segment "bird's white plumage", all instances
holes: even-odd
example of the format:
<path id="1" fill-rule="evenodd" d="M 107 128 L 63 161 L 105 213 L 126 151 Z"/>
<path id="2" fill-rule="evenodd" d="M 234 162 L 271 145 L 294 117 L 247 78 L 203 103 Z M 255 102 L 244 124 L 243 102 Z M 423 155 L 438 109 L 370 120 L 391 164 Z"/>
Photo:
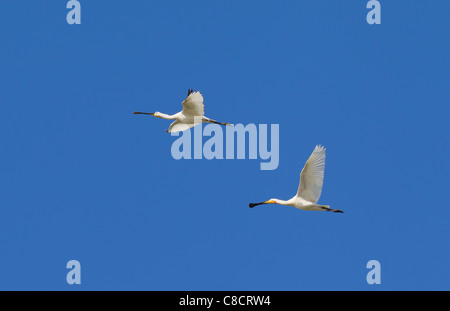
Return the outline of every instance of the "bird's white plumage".
<path id="1" fill-rule="evenodd" d="M 165 114 L 157 111 L 153 113 L 141 112 L 134 112 L 134 114 L 139 114 L 152 115 L 159 118 L 170 120 L 175 120 L 166 131 L 172 133 L 187 130 L 199 124 L 204 123 L 212 123 L 232 126 L 228 123 L 219 122 L 204 116 L 204 107 L 203 98 L 202 94 L 198 91 L 193 91 L 192 89 L 188 89 L 188 95 L 182 103 L 183 108 L 182 111 L 172 115 Z"/>
<path id="2" fill-rule="evenodd" d="M 343 213 L 343 211 L 338 209 L 333 209 L 328 205 L 317 204 L 321 194 L 323 183 L 325 160 L 325 148 L 320 145 L 317 145 L 301 171 L 300 178 L 300 183 L 297 194 L 287 201 L 274 198 L 260 203 L 250 203 L 248 207 L 252 208 L 258 205 L 265 204 L 275 204 L 291 206 L 299 209 L 313 211 L 326 211 L 338 213 Z"/>
<path id="3" fill-rule="evenodd" d="M 177 120 L 172 123 L 171 123 L 169 127 L 168 132 L 173 132 L 173 133 L 181 131 L 184 131 L 195 126 L 196 125 L 200 123 L 184 123 L 178 120 Z"/>
<path id="4" fill-rule="evenodd" d="M 326 149 L 322 146 L 318 145 L 310 156 L 301 172 L 300 177 L 300 182 L 298 191 L 297 195 L 305 200 L 316 204 L 320 197 L 323 185 L 324 172 L 325 164 L 325 153 Z"/>
<path id="5" fill-rule="evenodd" d="M 203 98 L 202 94 L 198 91 L 197 91 L 190 93 L 182 103 L 183 107 L 182 113 L 187 117 L 202 116 L 204 115 L 204 107 Z"/>

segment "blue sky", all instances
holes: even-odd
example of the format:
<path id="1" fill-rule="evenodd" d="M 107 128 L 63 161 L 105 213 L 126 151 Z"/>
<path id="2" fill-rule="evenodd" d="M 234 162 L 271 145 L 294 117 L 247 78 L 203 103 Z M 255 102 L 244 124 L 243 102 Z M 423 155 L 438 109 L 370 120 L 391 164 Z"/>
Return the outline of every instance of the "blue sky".
<path id="1" fill-rule="evenodd" d="M 81 25 L 66 24 L 66 1 L 3 1 L 0 13 L 0 99 L 2 110 L 0 116 L 0 290 L 449 290 L 448 280 L 450 273 L 448 179 L 450 172 L 449 157 L 450 41 L 449 1 L 381 1 L 381 25 L 366 24 L 366 1 L 137 1 L 81 1 Z M 188 88 L 199 89 L 205 97 L 206 113 L 211 118 L 232 123 L 279 124 L 280 162 L 277 170 L 260 171 L 260 160 L 174 160 L 169 152 L 175 138 L 163 132 L 171 122 L 132 114 L 134 110 L 173 113 L 179 111 Z M 323 192 L 319 202 L 344 210 L 344 214 L 302 211 L 291 207 L 266 205 L 249 210 L 248 203 L 274 198 L 287 199 L 296 194 L 300 171 L 317 143 L 328 148 Z M 81 285 L 66 284 L 66 263 L 74 258 L 81 263 Z M 366 284 L 366 263 L 373 259 L 381 262 L 381 285 Z"/>

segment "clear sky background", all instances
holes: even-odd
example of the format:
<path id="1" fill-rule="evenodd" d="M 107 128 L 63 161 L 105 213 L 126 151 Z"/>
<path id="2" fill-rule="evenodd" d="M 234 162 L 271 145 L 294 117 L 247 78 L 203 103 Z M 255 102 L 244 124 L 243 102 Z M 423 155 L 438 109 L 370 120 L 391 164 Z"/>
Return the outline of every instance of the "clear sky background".
<path id="1" fill-rule="evenodd" d="M 154 1 L 81 1 L 81 25 L 66 24 L 66 1 L 5 1 L 0 6 L 0 290 L 450 290 L 449 194 L 450 1 L 381 1 L 381 25 L 366 24 L 366 1 Z M 277 171 L 260 171 L 260 160 L 174 160 L 169 152 L 175 138 L 164 132 L 170 121 L 132 114 L 133 110 L 172 113 L 179 111 L 188 88 L 198 89 L 204 94 L 207 117 L 230 123 L 280 124 L 280 162 Z M 274 198 L 289 199 L 297 192 L 300 171 L 317 143 L 327 148 L 324 188 L 319 202 L 344 210 L 345 214 L 300 211 L 292 207 L 266 205 L 248 209 L 248 203 Z M 81 263 L 81 285 L 66 284 L 66 263 L 73 258 Z M 381 262 L 381 285 L 368 285 L 366 263 L 373 259 Z"/>

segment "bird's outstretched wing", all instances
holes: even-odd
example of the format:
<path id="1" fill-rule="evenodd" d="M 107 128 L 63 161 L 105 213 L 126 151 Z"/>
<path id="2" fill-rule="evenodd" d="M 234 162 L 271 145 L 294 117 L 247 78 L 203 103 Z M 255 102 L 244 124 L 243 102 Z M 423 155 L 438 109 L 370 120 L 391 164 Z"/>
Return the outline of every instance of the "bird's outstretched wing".
<path id="1" fill-rule="evenodd" d="M 321 194 L 323 183 L 325 163 L 325 150 L 326 150 L 323 146 L 317 145 L 305 165 L 301 172 L 300 179 L 300 183 L 297 195 L 304 199 L 313 203 L 316 203 L 319 199 Z"/>
<path id="2" fill-rule="evenodd" d="M 167 132 L 172 133 L 178 132 L 180 131 L 184 131 L 195 126 L 196 125 L 200 123 L 184 123 L 177 120 L 176 121 L 172 123 L 167 131 Z"/>
<path id="3" fill-rule="evenodd" d="M 203 98 L 202 94 L 198 91 L 189 90 L 188 92 L 188 96 L 186 98 L 182 103 L 183 107 L 182 113 L 186 116 L 203 116 L 204 114 L 204 109 Z"/>

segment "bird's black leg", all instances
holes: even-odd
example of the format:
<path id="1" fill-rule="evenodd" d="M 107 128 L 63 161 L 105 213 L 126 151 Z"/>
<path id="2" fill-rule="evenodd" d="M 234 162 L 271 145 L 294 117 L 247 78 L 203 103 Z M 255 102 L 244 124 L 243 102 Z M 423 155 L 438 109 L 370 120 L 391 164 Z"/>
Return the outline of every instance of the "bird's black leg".
<path id="1" fill-rule="evenodd" d="M 224 126 L 229 125 L 231 124 L 224 122 L 226 123 L 216 121 L 211 119 L 208 119 L 207 122 L 221 125 L 226 125 Z"/>

